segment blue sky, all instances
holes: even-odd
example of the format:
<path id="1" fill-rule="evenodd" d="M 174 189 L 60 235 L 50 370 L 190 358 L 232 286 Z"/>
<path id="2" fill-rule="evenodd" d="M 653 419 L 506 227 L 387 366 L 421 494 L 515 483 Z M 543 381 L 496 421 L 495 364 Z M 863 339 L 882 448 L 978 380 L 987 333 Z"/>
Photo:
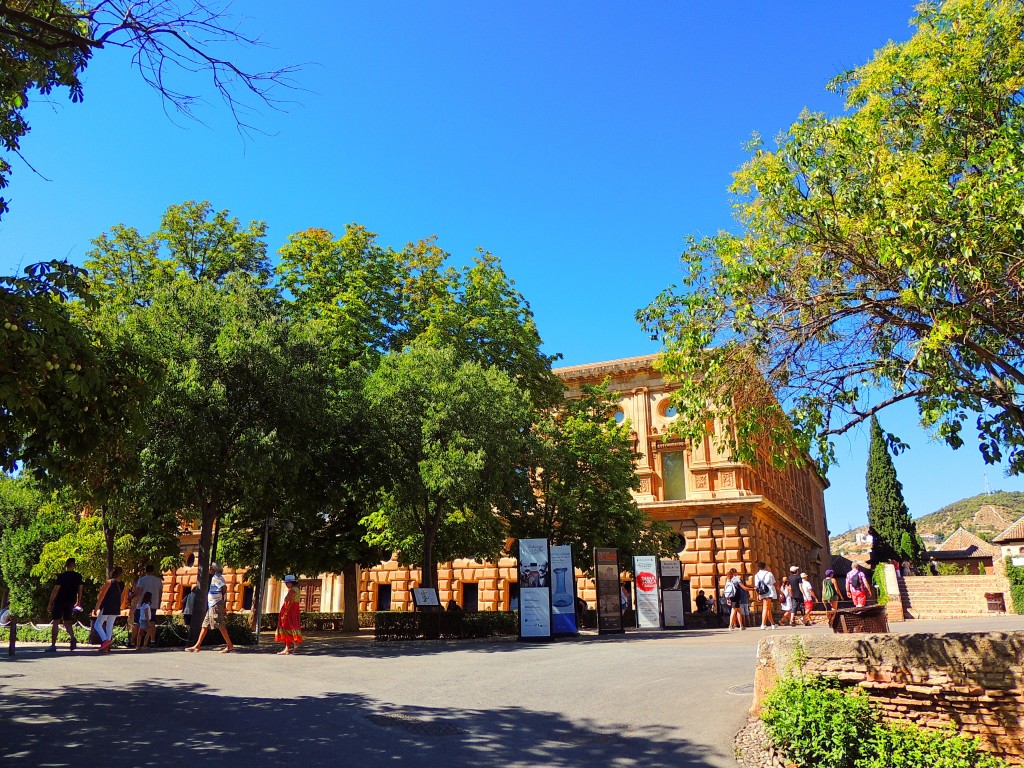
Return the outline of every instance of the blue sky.
<path id="1" fill-rule="evenodd" d="M 658 351 L 635 323 L 634 313 L 679 276 L 678 257 L 685 237 L 732 226 L 727 187 L 753 131 L 770 138 L 791 124 L 803 107 L 837 113 L 843 106 L 823 85 L 838 72 L 863 62 L 886 41 L 907 39 L 914 2 L 869 0 L 855 4 L 811 2 L 649 3 L 574 2 L 316 3 L 283 17 L 280 3 L 246 0 L 247 29 L 262 33 L 268 47 L 242 56 L 261 67 L 306 62 L 286 112 L 266 111 L 252 119 L 265 133 L 243 141 L 203 82 L 188 85 L 211 99 L 202 125 L 165 113 L 158 96 L 129 71 L 128 59 L 119 51 L 100 51 L 86 76 L 85 103 L 73 106 L 62 93 L 34 103 L 29 112 L 32 131 L 21 146 L 39 175 L 14 158 L 10 213 L 0 223 L 0 268 L 56 257 L 81 261 L 92 238 L 119 221 L 151 232 L 168 204 L 202 198 L 243 218 L 267 220 L 272 253 L 293 232 L 315 225 L 340 232 L 347 222 L 360 222 L 393 246 L 431 234 L 461 262 L 481 246 L 497 254 L 533 307 L 548 352 L 562 352 L 565 364 L 579 364 Z M 881 416 L 882 424 L 912 445 L 896 462 L 913 515 L 984 490 L 985 466 L 973 448 L 954 452 L 928 441 L 909 408 Z M 865 522 L 865 429 L 840 440 L 826 505 L 834 533 Z M 988 479 L 993 489 L 1024 490 L 1024 483 L 989 466 Z"/>

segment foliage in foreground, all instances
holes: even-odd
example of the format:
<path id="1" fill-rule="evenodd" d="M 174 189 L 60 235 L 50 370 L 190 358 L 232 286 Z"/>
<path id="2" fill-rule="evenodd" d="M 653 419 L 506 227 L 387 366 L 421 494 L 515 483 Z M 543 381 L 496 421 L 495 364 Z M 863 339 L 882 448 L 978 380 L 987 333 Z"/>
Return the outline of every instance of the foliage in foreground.
<path id="1" fill-rule="evenodd" d="M 955 450 L 971 440 L 965 432 L 976 431 L 979 449 L 987 463 L 1006 461 L 1011 473 L 1024 473 L 1024 408 L 1019 395 L 1024 376 L 1021 311 L 1021 211 L 1024 207 L 1024 5 L 1017 0 L 933 0 L 919 4 L 914 35 L 905 43 L 885 45 L 870 61 L 835 79 L 830 88 L 846 97 L 846 111 L 838 117 L 806 112 L 768 149 L 755 137 L 750 160 L 735 175 L 736 219 L 742 230 L 690 241 L 683 257 L 684 281 L 661 294 L 639 317 L 645 329 L 666 341 L 663 369 L 678 383 L 676 431 L 684 438 L 715 439 L 739 461 L 762 459 L 766 442 L 773 462 L 800 461 L 809 453 L 826 465 L 834 459 L 833 440 L 892 403 L 913 401 L 923 425 Z M 736 424 L 736 430 L 710 437 L 708 412 Z M 760 373 L 778 399 L 758 394 Z"/>
<path id="2" fill-rule="evenodd" d="M 858 689 L 845 690 L 838 681 L 821 677 L 800 675 L 784 678 L 764 700 L 762 715 L 773 743 L 788 758 L 804 768 L 944 768 L 1010 768 L 1007 763 L 980 750 L 977 741 L 949 730 L 928 730 L 909 724 L 882 723 L 865 694 Z"/>

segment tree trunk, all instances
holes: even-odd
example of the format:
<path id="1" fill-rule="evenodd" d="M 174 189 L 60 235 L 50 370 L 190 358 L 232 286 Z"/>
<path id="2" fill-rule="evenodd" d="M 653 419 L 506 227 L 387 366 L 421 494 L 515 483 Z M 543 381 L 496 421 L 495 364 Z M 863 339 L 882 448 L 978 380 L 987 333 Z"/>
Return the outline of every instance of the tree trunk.
<path id="1" fill-rule="evenodd" d="M 198 557 L 197 561 L 199 594 L 196 596 L 189 633 L 189 644 L 194 644 L 198 638 L 199 632 L 207 610 L 207 597 L 210 579 L 211 547 L 214 529 L 218 516 L 216 507 L 208 501 L 203 501 L 201 511 L 201 520 Z"/>
<path id="2" fill-rule="evenodd" d="M 420 587 L 437 589 L 437 565 L 434 561 L 433 549 L 436 533 L 436 529 L 426 532 L 423 538 Z"/>
<path id="3" fill-rule="evenodd" d="M 103 505 L 101 509 L 102 528 L 105 542 L 106 568 L 106 574 L 108 579 L 110 578 L 114 567 L 114 560 L 115 556 L 114 547 L 115 531 L 108 525 L 107 518 L 107 506 Z"/>
<path id="4" fill-rule="evenodd" d="M 359 568 L 356 563 L 345 564 L 342 571 L 343 575 L 344 605 L 344 620 L 343 629 L 347 632 L 357 632 L 359 628 L 359 591 L 358 586 Z"/>

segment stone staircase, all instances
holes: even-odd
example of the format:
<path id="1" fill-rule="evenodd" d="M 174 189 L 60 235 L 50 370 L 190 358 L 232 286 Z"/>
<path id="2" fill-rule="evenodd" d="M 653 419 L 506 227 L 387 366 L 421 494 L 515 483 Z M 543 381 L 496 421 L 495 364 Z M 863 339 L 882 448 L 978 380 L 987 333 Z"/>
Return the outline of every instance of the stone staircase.
<path id="1" fill-rule="evenodd" d="M 1005 607 L 1011 605 L 1008 580 L 1004 576 L 990 575 L 961 575 L 957 576 L 916 576 L 899 578 L 900 593 L 905 618 L 915 619 L 965 618 L 991 615 L 998 612 L 990 610 L 986 594 L 1002 594 Z"/>

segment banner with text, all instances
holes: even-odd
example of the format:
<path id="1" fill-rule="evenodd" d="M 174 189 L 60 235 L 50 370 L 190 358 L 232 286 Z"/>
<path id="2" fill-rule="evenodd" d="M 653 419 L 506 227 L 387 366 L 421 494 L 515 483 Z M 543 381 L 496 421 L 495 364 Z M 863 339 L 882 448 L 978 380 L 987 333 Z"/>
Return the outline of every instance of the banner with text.
<path id="1" fill-rule="evenodd" d="M 666 628 L 684 628 L 684 599 L 681 563 L 676 559 L 665 559 L 660 561 L 661 569 L 661 579 L 663 623 Z"/>
<path id="2" fill-rule="evenodd" d="M 552 634 L 557 636 L 577 634 L 575 576 L 571 545 L 550 546 L 551 586 Z"/>
<path id="3" fill-rule="evenodd" d="M 597 594 L 598 634 L 623 633 L 622 610 L 619 575 L 620 571 L 617 548 L 594 548 L 595 572 L 595 585 Z"/>
<path id="4" fill-rule="evenodd" d="M 549 548 L 547 539 L 520 539 L 518 549 L 520 612 L 520 638 L 551 638 L 551 606 Z"/>
<path id="5" fill-rule="evenodd" d="M 637 627 L 641 629 L 659 629 L 661 625 L 661 617 L 657 568 L 657 559 L 653 556 L 634 556 L 633 561 L 633 567 L 635 579 Z"/>

